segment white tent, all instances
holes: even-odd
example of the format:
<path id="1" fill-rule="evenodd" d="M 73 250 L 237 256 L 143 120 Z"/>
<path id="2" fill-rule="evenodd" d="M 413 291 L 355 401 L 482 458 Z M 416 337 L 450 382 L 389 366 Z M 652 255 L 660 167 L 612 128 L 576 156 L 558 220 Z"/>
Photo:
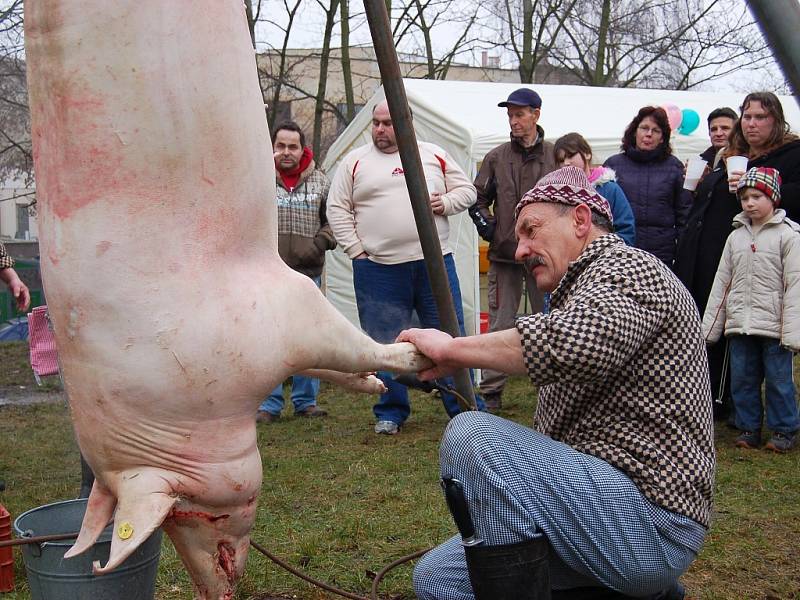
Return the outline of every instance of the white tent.
<path id="1" fill-rule="evenodd" d="M 737 111 L 745 94 L 589 87 L 538 84 L 531 86 L 543 99 L 540 121 L 549 142 L 569 132 L 578 131 L 589 141 L 594 153 L 593 160 L 597 163 L 618 152 L 624 129 L 641 106 L 672 103 L 683 109 L 694 109 L 701 117 L 701 125 L 690 135 L 672 134 L 673 151 L 682 160 L 699 153 L 709 146 L 705 118 L 713 109 L 727 105 Z M 496 106 L 521 84 L 405 79 L 404 83 L 409 103 L 413 112 L 415 130 L 419 140 L 435 143 L 445 149 L 472 179 L 477 173 L 477 166 L 491 149 L 509 140 L 509 129 L 505 110 Z M 478 322 L 475 316 L 479 311 L 478 240 L 472 221 L 465 212 L 451 218 L 450 246 L 454 249 L 462 293 L 467 332 L 477 332 Z M 350 260 L 339 248 L 328 255 L 326 270 L 327 298 L 355 324 L 359 324 L 354 297 Z M 371 110 L 384 96 L 381 87 L 330 148 L 323 166 L 331 177 L 340 159 L 351 150 L 370 141 Z M 793 97 L 785 96 L 781 100 L 787 119 L 795 131 L 800 130 L 800 110 Z"/>

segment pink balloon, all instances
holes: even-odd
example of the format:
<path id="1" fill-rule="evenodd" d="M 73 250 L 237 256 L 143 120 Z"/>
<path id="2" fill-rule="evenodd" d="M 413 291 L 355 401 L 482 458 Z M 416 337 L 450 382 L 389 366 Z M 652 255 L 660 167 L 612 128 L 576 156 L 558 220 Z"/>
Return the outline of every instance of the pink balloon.
<path id="1" fill-rule="evenodd" d="M 680 127 L 683 117 L 681 109 L 673 103 L 666 103 L 661 105 L 667 114 L 668 120 L 672 131 L 675 132 Z"/>

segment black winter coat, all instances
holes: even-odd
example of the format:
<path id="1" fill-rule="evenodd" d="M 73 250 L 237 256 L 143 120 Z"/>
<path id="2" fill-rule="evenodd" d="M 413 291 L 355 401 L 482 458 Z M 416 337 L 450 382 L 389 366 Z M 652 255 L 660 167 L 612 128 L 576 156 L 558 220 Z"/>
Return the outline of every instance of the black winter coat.
<path id="1" fill-rule="evenodd" d="M 664 159 L 653 159 L 654 154 L 635 150 L 628 150 L 627 152 L 615 155 L 606 160 L 604 165 L 613 169 L 616 173 L 618 183 L 622 188 L 634 212 L 636 231 L 636 246 L 655 255 L 671 267 L 674 260 L 678 233 L 685 224 L 691 204 L 691 193 L 683 190 L 684 168 L 679 159 L 671 155 Z"/>
<path id="2" fill-rule="evenodd" d="M 727 175 L 724 164 L 720 162 L 717 169 L 705 177 L 698 186 L 686 226 L 680 235 L 674 270 L 694 298 L 702 315 L 704 311 L 726 240 L 732 229 L 733 217 L 741 211 L 741 206 L 735 195 L 728 191 Z M 785 209 L 789 218 L 796 221 L 800 218 L 800 140 L 796 140 L 748 163 L 748 167 L 766 166 L 778 169 L 782 176 L 781 196 L 781 207 Z"/>
<path id="3" fill-rule="evenodd" d="M 713 168 L 713 162 L 717 154 L 717 150 L 712 146 L 709 147 L 698 156 L 707 162 L 709 168 Z"/>

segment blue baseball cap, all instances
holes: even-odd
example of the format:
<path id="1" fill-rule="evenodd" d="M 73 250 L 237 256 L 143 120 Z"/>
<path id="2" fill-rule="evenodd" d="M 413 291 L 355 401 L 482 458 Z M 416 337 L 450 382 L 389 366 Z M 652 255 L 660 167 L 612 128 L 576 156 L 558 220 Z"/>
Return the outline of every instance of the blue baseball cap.
<path id="1" fill-rule="evenodd" d="M 521 88 L 512 92 L 508 97 L 506 101 L 498 104 L 498 107 L 506 107 L 510 105 L 517 106 L 529 106 L 535 109 L 540 108 L 542 103 L 541 97 L 533 90 L 526 88 Z"/>

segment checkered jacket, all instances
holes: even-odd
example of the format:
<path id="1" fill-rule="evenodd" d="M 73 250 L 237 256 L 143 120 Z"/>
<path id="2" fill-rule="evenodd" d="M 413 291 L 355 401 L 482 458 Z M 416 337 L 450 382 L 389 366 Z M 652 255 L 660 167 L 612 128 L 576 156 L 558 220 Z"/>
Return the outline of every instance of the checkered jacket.
<path id="1" fill-rule="evenodd" d="M 326 251 L 335 248 L 336 243 L 326 216 L 326 204 L 330 183 L 324 172 L 317 168 L 313 160 L 303 172 L 297 184 L 292 190 L 286 189 L 280 176 L 276 173 L 276 196 L 278 223 L 278 249 L 280 257 L 293 269 L 312 277 L 319 277 L 323 268 Z"/>
<path id="2" fill-rule="evenodd" d="M 0 269 L 10 268 L 14 266 L 14 261 L 8 254 L 4 245 L 0 242 Z"/>
<path id="3" fill-rule="evenodd" d="M 712 410 L 706 353 L 698 312 L 690 294 L 665 265 L 652 254 L 625 245 L 617 235 L 609 234 L 596 239 L 569 268 L 551 298 L 551 312 L 519 318 L 516 325 L 522 339 L 524 358 L 531 381 L 542 386 L 534 421 L 535 429 L 584 453 L 601 458 L 627 474 L 650 502 L 708 526 L 710 521 L 715 463 Z"/>

